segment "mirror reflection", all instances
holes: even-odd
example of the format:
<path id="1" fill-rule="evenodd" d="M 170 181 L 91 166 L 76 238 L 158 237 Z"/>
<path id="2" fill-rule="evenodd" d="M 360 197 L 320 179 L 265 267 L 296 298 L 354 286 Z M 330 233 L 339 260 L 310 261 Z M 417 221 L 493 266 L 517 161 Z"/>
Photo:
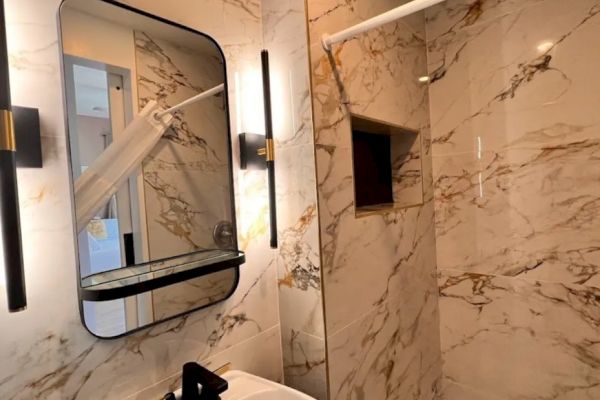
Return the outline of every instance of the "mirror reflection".
<path id="1" fill-rule="evenodd" d="M 238 257 L 236 235 L 226 88 L 225 60 L 219 46 L 206 35 L 124 8 L 99 0 L 65 0 L 60 11 L 65 89 L 79 261 L 79 269 L 83 292 L 90 286 L 84 282 L 108 281 L 115 270 L 126 270 L 125 275 L 135 275 L 139 264 L 158 265 L 167 258 L 173 267 L 192 261 L 197 268 L 208 268 L 216 252 L 223 252 L 225 259 Z M 97 336 L 110 337 L 213 303 L 229 295 L 237 281 L 237 268 L 226 270 L 224 266 L 213 275 L 194 277 L 190 281 L 122 299 L 100 302 L 86 300 L 82 306 L 86 325 Z M 168 110 L 195 96 L 199 99 L 176 110 Z"/>

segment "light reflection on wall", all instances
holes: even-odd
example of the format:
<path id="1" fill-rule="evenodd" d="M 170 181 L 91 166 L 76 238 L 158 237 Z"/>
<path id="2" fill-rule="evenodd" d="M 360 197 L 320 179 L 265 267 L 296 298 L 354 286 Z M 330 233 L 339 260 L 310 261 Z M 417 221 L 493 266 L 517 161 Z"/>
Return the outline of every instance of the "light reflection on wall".
<path id="1" fill-rule="evenodd" d="M 245 170 L 238 173 L 237 177 L 238 213 L 237 217 L 239 232 L 240 249 L 246 250 L 250 242 L 255 238 L 266 235 L 268 231 L 268 212 L 267 177 L 266 171 Z M 259 68 L 248 68 L 241 71 L 236 71 L 234 81 L 236 128 L 236 134 L 244 132 L 261 134 L 265 133 L 264 118 L 264 111 L 262 87 L 262 75 Z"/>
<path id="2" fill-rule="evenodd" d="M 244 132 L 253 133 L 264 133 L 264 114 L 262 90 L 262 78 L 260 69 L 256 68 L 250 68 L 236 73 L 236 81 L 233 83 L 240 86 L 235 88 L 236 96 L 240 96 L 236 100 L 236 104 L 239 109 L 235 114 L 241 117 L 240 125 L 237 127 L 238 133 Z"/>

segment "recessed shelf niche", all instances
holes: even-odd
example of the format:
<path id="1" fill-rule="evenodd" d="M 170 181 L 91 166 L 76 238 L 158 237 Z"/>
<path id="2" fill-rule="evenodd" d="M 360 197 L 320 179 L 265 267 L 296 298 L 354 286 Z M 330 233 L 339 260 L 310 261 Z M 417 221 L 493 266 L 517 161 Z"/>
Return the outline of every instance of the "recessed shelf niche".
<path id="1" fill-rule="evenodd" d="M 415 206 L 423 203 L 422 150 L 420 132 L 403 127 L 355 115 L 351 116 L 352 129 L 353 157 L 355 200 L 355 209 L 357 217 L 374 213 L 384 213 L 396 209 Z"/>

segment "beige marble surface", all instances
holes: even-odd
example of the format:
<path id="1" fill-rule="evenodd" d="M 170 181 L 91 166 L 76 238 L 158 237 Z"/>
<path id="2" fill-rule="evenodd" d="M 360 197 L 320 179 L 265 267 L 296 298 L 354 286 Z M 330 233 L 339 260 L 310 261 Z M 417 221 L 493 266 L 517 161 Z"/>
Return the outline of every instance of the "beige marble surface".
<path id="1" fill-rule="evenodd" d="M 229 158 L 230 150 L 229 145 L 227 113 L 224 96 L 220 94 L 175 112 L 173 125 L 163 136 L 153 150 L 145 159 L 142 165 L 149 255 L 152 260 L 183 254 L 201 249 L 216 248 L 213 237 L 214 226 L 221 221 L 233 221 Z M 205 52 L 187 48 L 180 44 L 167 41 L 142 31 L 134 31 L 137 83 L 140 108 L 153 98 L 165 109 L 225 82 L 224 62 L 217 47 L 209 45 Z M 206 38 L 198 37 L 198 44 L 210 43 Z"/>
<path id="2" fill-rule="evenodd" d="M 427 87 L 417 80 L 427 72 L 424 21 L 422 13 L 398 24 L 390 24 L 334 47 L 330 57 L 323 50 L 320 39 L 324 32 L 332 33 L 399 5 L 397 1 L 361 1 L 322 0 L 308 2 L 308 9 L 320 231 L 330 391 L 330 399 L 403 399 L 408 398 L 429 399 L 434 396 L 440 375 L 437 299 L 435 280 L 434 227 L 431 187 L 425 190 L 423 206 L 397 210 L 388 213 L 355 218 L 350 113 L 420 131 L 423 135 L 424 182 L 431 186 L 428 125 L 429 120 Z"/>
<path id="3" fill-rule="evenodd" d="M 301 0 L 262 0 L 262 7 L 264 30 L 264 43 L 270 54 L 270 63 L 274 137 L 276 144 L 276 169 L 279 245 L 277 258 L 280 318 L 281 323 L 284 378 L 286 384 L 312 396 L 319 400 L 327 400 L 327 388 L 324 315 L 322 296 L 321 262 L 320 257 L 315 163 L 308 53 L 305 2 Z"/>
<path id="4" fill-rule="evenodd" d="M 57 29 L 58 1 L 11 0 L 6 2 L 8 24 L 12 93 L 14 104 L 39 108 L 43 135 L 44 168 L 40 170 L 19 170 L 25 260 L 29 307 L 25 313 L 7 314 L 5 307 L 0 307 L 0 326 L 11 327 L 3 332 L 0 348 L 0 398 L 9 400 L 32 399 L 114 399 L 125 398 L 158 383 L 157 392 L 170 387 L 164 380 L 178 373 L 183 363 L 192 360 L 221 363 L 227 360 L 241 368 L 275 380 L 282 380 L 281 347 L 277 301 L 277 274 L 275 253 L 269 250 L 266 226 L 266 189 L 262 175 L 243 174 L 236 170 L 236 194 L 252 204 L 252 210 L 239 203 L 239 239 L 248 261 L 243 268 L 239 288 L 231 299 L 214 307 L 154 327 L 125 338 L 108 341 L 97 340 L 84 330 L 79 319 L 75 258 L 70 207 L 67 159 Z M 212 34 L 225 48 L 231 83 L 235 82 L 235 72 L 242 76 L 258 64 L 262 38 L 260 6 L 257 2 L 180 1 L 178 8 L 166 3 L 135 0 L 129 3 Z M 5 291 L 0 289 L 0 304 L 5 304 Z M 237 133 L 237 121 L 232 117 L 233 133 Z M 230 96 L 235 100 L 235 90 L 232 84 Z M 234 107 L 245 101 L 239 98 Z"/>
<path id="5" fill-rule="evenodd" d="M 490 398 L 507 399 L 594 399 L 600 397 L 600 377 L 597 360 L 600 356 L 600 350 L 597 345 L 600 314 L 598 303 L 600 290 L 588 286 L 527 280 L 517 278 L 445 271 L 440 276 L 440 301 L 442 349 L 444 360 L 444 374 L 447 381 L 466 385 L 476 392 L 489 393 Z M 448 397 L 453 400 L 463 397 Z"/>
<path id="6" fill-rule="evenodd" d="M 598 181 L 600 174 L 598 144 L 599 136 L 597 72 L 600 60 L 593 50 L 600 44 L 600 2 L 588 0 L 569 2 L 553 0 L 450 0 L 427 11 L 427 27 L 432 133 L 433 172 L 435 192 L 437 257 L 440 274 L 441 339 L 444 363 L 444 400 L 483 399 L 593 399 L 600 396 L 597 388 L 600 374 L 598 350 L 597 292 L 600 263 L 600 223 Z"/>

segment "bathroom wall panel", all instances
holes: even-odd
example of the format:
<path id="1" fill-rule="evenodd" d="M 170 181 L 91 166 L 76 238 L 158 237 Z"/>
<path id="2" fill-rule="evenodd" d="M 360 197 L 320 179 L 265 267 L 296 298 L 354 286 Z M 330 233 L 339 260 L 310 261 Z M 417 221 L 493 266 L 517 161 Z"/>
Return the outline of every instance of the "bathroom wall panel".
<path id="1" fill-rule="evenodd" d="M 435 279 L 435 247 L 432 188 L 425 188 L 425 203 L 420 206 L 357 218 L 354 206 L 350 112 L 420 131 L 423 139 L 424 183 L 431 186 L 429 120 L 427 87 L 417 79 L 427 74 L 424 16 L 420 13 L 398 23 L 390 24 L 333 47 L 331 57 L 325 53 L 319 40 L 324 32 L 332 33 L 397 6 L 397 1 L 327 1 L 308 2 L 313 107 L 314 115 L 324 300 L 326 313 L 330 386 L 330 399 L 368 398 L 433 398 L 441 374 L 439 349 L 437 297 Z"/>
<path id="2" fill-rule="evenodd" d="M 551 398 L 564 399 L 593 399 L 600 397 L 600 375 L 598 371 L 597 361 L 600 356 L 600 350 L 597 345 L 600 320 L 599 301 L 600 289 L 589 286 L 527 280 L 509 277 L 486 275 L 444 270 L 439 279 L 442 347 L 444 362 L 444 374 L 447 381 L 463 384 L 475 392 L 488 393 L 490 398 L 507 400 L 520 398 L 541 399 Z M 464 398 L 446 395 L 449 400 Z"/>
<path id="3" fill-rule="evenodd" d="M 0 325 L 5 327 L 0 346 L 0 398 L 13 400 L 28 399 L 103 399 L 124 398 L 178 373 L 183 363 L 192 360 L 212 360 L 237 344 L 262 337 L 265 332 L 278 331 L 277 276 L 274 253 L 268 247 L 265 174 L 236 173 L 236 194 L 243 197 L 247 205 L 239 204 L 240 244 L 247 254 L 247 262 L 242 268 L 240 285 L 234 296 L 224 303 L 157 326 L 124 338 L 110 341 L 99 341 L 86 332 L 79 320 L 77 305 L 77 285 L 69 199 L 67 156 L 62 98 L 56 19 L 59 1 L 8 0 L 7 5 L 13 103 L 20 105 L 40 108 L 45 166 L 42 170 L 19 170 L 19 176 L 29 308 L 25 313 L 8 314 L 5 308 L 0 309 Z M 262 28 L 259 3 L 250 1 L 227 3 L 221 1 L 183 2 L 179 8 L 165 2 L 147 2 L 136 0 L 129 3 L 207 32 L 224 45 L 230 76 L 232 104 L 235 108 L 235 71 L 243 78 L 247 67 L 259 71 L 259 53 L 262 42 Z M 280 341 L 277 333 L 276 345 L 264 352 L 242 351 L 235 359 L 251 360 L 252 364 L 279 365 L 267 376 L 272 379 L 282 379 Z M 232 117 L 232 133 L 237 133 L 237 121 Z M 0 290 L 0 303 L 5 304 L 4 290 Z M 225 354 L 221 360 L 231 360 Z"/>
<path id="4" fill-rule="evenodd" d="M 589 0 L 567 2 L 554 0 L 498 1 L 450 0 L 427 11 L 433 158 L 436 217 L 437 258 L 441 273 L 440 284 L 441 333 L 447 400 L 464 399 L 462 391 L 481 394 L 479 398 L 501 399 L 532 398 L 582 399 L 600 397 L 597 387 L 600 371 L 595 343 L 600 339 L 597 327 L 597 292 L 600 267 L 600 222 L 598 180 L 600 176 L 598 145 L 600 138 L 598 110 L 600 102 L 596 72 L 600 66 L 600 57 L 591 49 L 600 46 L 600 2 Z"/>
<path id="5" fill-rule="evenodd" d="M 262 8 L 264 35 L 264 43 L 270 54 L 271 86 L 273 106 L 274 135 L 276 143 L 276 171 L 278 210 L 279 246 L 277 259 L 280 317 L 281 321 L 284 376 L 286 384 L 298 389 L 320 400 L 327 399 L 327 387 L 324 320 L 316 184 L 316 179 L 307 36 L 305 0 L 262 0 Z"/>
<path id="6" fill-rule="evenodd" d="M 217 354 L 203 361 L 203 364 L 209 368 L 216 369 L 230 362 L 232 367 L 238 369 L 275 381 L 280 380 L 282 375 L 281 368 L 281 361 L 273 357 L 264 357 L 264 354 L 275 353 L 279 352 L 281 347 L 280 326 L 275 326 L 245 341 L 238 343 L 224 351 Z M 150 400 L 159 399 L 166 393 L 177 389 L 181 387 L 181 373 L 177 373 L 161 381 L 146 389 L 127 397 L 123 400 Z"/>

